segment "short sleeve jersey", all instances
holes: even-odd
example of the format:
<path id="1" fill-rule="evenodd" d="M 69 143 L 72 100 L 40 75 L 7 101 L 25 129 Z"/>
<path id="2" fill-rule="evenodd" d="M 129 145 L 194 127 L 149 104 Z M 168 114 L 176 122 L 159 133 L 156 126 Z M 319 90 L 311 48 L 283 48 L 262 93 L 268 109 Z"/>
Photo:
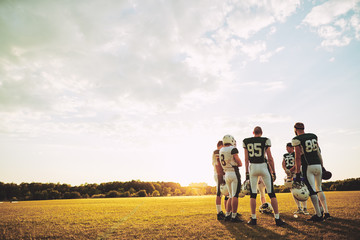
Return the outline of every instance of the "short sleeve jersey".
<path id="1" fill-rule="evenodd" d="M 219 160 L 219 151 L 218 149 L 213 152 L 212 160 L 212 164 L 214 168 L 214 174 L 221 175 L 223 174 L 223 170 Z"/>
<path id="2" fill-rule="evenodd" d="M 318 139 L 316 135 L 311 133 L 304 133 L 293 138 L 292 140 L 292 144 L 294 147 L 299 146 L 300 146 L 301 150 L 301 160 L 302 164 L 310 165 L 321 164 L 321 162 L 320 158 L 318 154 L 319 148 L 317 143 Z"/>
<path id="3" fill-rule="evenodd" d="M 291 169 L 295 164 L 295 153 L 293 152 L 291 153 L 287 153 L 283 155 L 283 161 L 284 159 L 286 169 Z"/>
<path id="4" fill-rule="evenodd" d="M 233 146 L 225 146 L 227 147 L 223 147 L 220 151 L 219 154 L 221 165 L 225 172 L 230 171 L 235 171 L 234 167 L 237 167 L 237 164 L 233 156 L 234 154 L 238 154 L 239 153 L 237 148 Z"/>
<path id="5" fill-rule="evenodd" d="M 268 147 L 271 147 L 271 140 L 265 137 L 251 137 L 243 140 L 243 147 L 248 150 L 249 159 L 250 163 L 262 163 L 266 162 L 265 152 Z"/>

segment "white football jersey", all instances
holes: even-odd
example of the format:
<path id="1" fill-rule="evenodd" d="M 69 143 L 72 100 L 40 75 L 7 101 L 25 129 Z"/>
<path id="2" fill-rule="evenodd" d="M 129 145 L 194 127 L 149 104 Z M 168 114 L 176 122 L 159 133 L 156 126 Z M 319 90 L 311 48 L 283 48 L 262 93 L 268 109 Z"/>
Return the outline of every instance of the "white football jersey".
<path id="1" fill-rule="evenodd" d="M 237 167 L 238 165 L 235 160 L 233 156 L 234 154 L 238 154 L 239 153 L 237 148 L 233 146 L 226 146 L 221 149 L 219 154 L 221 165 L 225 172 L 230 171 L 234 171 L 234 167 Z"/>

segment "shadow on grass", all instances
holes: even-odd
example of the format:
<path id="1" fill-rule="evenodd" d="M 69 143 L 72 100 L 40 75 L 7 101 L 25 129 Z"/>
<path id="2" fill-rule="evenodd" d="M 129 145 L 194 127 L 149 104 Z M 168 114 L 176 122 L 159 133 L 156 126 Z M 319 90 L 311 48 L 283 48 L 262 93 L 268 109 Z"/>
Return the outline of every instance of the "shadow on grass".
<path id="1" fill-rule="evenodd" d="M 280 227 L 276 226 L 272 216 L 261 217 L 256 226 L 251 226 L 247 224 L 248 219 L 240 218 L 245 221 L 242 223 L 235 223 L 222 221 L 221 223 L 224 225 L 234 238 L 239 239 L 295 239 L 360 239 L 360 220 L 356 219 L 357 220 L 346 219 L 335 217 L 331 220 L 320 222 L 312 222 L 306 221 L 307 217 L 295 219 L 293 216 L 285 215 L 281 215 L 282 219 L 286 221 L 286 225 Z"/>

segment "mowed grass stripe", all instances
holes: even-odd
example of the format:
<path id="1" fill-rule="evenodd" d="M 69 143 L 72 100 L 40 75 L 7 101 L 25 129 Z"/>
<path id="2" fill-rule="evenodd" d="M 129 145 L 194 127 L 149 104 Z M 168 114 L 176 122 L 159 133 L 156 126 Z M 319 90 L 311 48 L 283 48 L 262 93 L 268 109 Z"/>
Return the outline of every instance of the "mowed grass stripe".
<path id="1" fill-rule="evenodd" d="M 292 213 L 297 208 L 290 193 L 277 194 L 281 216 L 287 223 L 287 227 L 276 227 L 272 215 L 257 214 L 258 220 L 258 226 L 249 226 L 244 223 L 235 224 L 216 221 L 215 204 L 215 196 L 185 197 L 124 198 L 110 199 L 89 199 L 38 201 L 20 202 L 16 204 L 4 203 L 0 205 L 0 239 L 256 239 L 260 238 L 277 239 L 360 239 L 360 191 L 351 192 L 326 192 L 329 208 L 335 220 L 319 223 L 305 222 L 309 216 L 300 215 L 298 219 L 294 218 Z M 244 221 L 250 217 L 249 196 L 239 199 L 239 211 L 243 216 Z M 309 210 L 313 214 L 312 203 L 308 201 Z"/>

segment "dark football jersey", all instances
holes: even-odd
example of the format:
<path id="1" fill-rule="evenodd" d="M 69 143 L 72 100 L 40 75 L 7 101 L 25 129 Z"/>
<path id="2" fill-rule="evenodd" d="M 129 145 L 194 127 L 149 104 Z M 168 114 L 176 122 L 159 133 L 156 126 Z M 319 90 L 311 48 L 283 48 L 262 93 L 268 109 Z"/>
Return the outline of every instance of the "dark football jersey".
<path id="1" fill-rule="evenodd" d="M 285 162 L 285 165 L 286 169 L 291 169 L 295 164 L 295 154 L 294 152 L 292 153 L 287 153 L 283 155 L 283 158 Z"/>
<path id="2" fill-rule="evenodd" d="M 293 138 L 292 140 L 292 144 L 294 147 L 299 146 L 300 146 L 302 155 L 301 156 L 301 160 L 302 164 L 312 165 L 317 164 L 321 164 L 321 161 L 319 156 L 318 153 L 319 148 L 317 143 L 318 139 L 316 135 L 311 133 L 305 133 L 300 135 Z"/>
<path id="3" fill-rule="evenodd" d="M 248 150 L 249 159 L 250 163 L 262 163 L 266 162 L 265 153 L 266 149 L 271 146 L 271 144 L 270 139 L 269 139 L 265 137 L 251 137 L 243 140 L 243 147 Z"/>

